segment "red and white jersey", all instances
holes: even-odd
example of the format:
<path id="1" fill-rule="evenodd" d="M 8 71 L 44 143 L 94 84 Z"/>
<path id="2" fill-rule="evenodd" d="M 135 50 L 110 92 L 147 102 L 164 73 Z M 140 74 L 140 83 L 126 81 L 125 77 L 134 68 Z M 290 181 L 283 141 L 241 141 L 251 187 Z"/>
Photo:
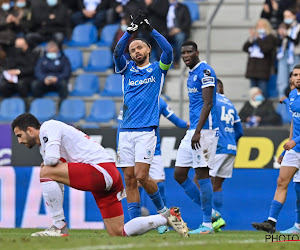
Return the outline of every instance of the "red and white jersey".
<path id="1" fill-rule="evenodd" d="M 50 120 L 43 123 L 40 128 L 40 132 L 39 136 L 41 144 L 40 149 L 40 153 L 45 161 L 45 153 L 50 145 L 59 145 L 60 149 L 60 155 L 55 157 L 59 158 L 63 161 L 75 163 L 96 164 L 107 162 L 115 162 L 112 158 L 104 148 L 98 143 L 94 141 L 87 135 L 73 127 L 62 122 L 54 120 Z"/>

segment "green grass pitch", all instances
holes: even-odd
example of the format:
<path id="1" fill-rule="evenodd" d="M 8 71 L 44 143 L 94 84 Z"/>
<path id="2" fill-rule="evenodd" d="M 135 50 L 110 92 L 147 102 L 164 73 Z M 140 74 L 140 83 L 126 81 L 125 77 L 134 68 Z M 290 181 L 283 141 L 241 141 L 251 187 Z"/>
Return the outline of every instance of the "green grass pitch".
<path id="1" fill-rule="evenodd" d="M 0 249 L 6 250 L 9 249 L 31 250 L 35 249 L 54 250 L 97 250 L 130 249 L 182 249 L 219 249 L 223 250 L 244 249 L 256 249 L 260 250 L 269 249 L 300 249 L 300 241 L 296 242 L 287 242 L 265 243 L 265 233 L 252 231 L 226 231 L 209 235 L 192 235 L 188 238 L 183 238 L 173 231 L 160 235 L 154 230 L 142 236 L 134 237 L 109 237 L 105 230 L 69 230 L 70 237 L 53 238 L 47 237 L 30 237 L 30 234 L 37 231 L 36 229 L 21 229 L 0 229 Z"/>

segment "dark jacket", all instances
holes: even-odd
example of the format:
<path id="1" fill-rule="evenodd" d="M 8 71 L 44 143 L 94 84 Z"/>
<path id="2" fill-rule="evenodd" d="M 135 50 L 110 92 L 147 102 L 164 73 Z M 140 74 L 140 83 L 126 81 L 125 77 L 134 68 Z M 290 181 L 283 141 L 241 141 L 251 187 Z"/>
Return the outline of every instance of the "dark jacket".
<path id="1" fill-rule="evenodd" d="M 35 7 L 32 11 L 32 30 L 41 34 L 53 34 L 57 32 L 61 32 L 65 34 L 68 26 L 68 21 L 69 19 L 67 10 L 65 6 L 59 2 L 58 3 L 57 5 L 52 7 L 47 5 L 43 5 L 43 10 L 40 9 L 39 6 Z M 50 18 L 51 13 L 55 15 L 55 18 L 51 19 Z"/>
<path id="2" fill-rule="evenodd" d="M 7 24 L 6 19 L 9 14 L 16 16 L 19 15 L 12 9 L 8 11 L 3 11 L 1 7 L 0 9 L 0 44 L 5 45 L 11 45 L 13 44 L 16 37 L 16 27 L 14 23 L 8 23 Z"/>
<path id="3" fill-rule="evenodd" d="M 246 72 L 246 77 L 249 78 L 256 78 L 262 80 L 269 80 L 270 74 L 271 74 L 271 70 L 273 66 L 276 47 L 276 38 L 272 35 L 271 34 L 262 39 L 259 38 L 254 42 L 247 41 L 244 45 L 243 47 L 243 51 L 248 53 L 249 54 Z M 262 58 L 258 58 L 250 57 L 249 48 L 254 45 L 255 42 L 258 46 L 259 46 L 261 51 L 264 55 L 264 57 Z"/>
<path id="4" fill-rule="evenodd" d="M 190 37 L 191 21 L 190 13 L 186 5 L 179 3 L 178 3 L 175 8 L 175 14 L 176 18 L 175 19 L 175 27 L 176 27 L 180 28 L 186 35 L 188 39 L 189 35 Z"/>
<path id="5" fill-rule="evenodd" d="M 28 77 L 33 78 L 34 76 L 34 69 L 39 56 L 38 54 L 34 52 L 29 49 L 25 52 L 18 50 L 20 49 L 15 49 L 12 54 L 12 55 L 7 58 L 7 62 L 5 68 L 6 69 L 19 69 L 21 72 L 19 76 L 17 77 L 22 78 Z"/>
<path id="6" fill-rule="evenodd" d="M 240 118 L 242 122 L 247 122 L 247 118 L 253 116 L 260 116 L 261 118 L 261 122 L 260 120 L 259 126 L 264 125 L 280 125 L 281 123 L 281 118 L 276 112 L 274 108 L 272 103 L 268 100 L 264 100 L 261 105 L 260 105 L 256 108 L 255 108 L 251 105 L 249 101 L 246 102 L 243 107 L 239 113 Z"/>
<path id="7" fill-rule="evenodd" d="M 155 29 L 160 33 L 165 36 L 167 36 L 168 31 L 167 26 L 167 21 L 166 19 L 169 8 L 169 0 L 153 0 L 152 4 L 147 7 L 148 14 L 147 15 L 148 18 L 150 23 L 153 27 Z"/>
<path id="8" fill-rule="evenodd" d="M 58 78 L 58 82 L 62 80 L 68 80 L 71 74 L 71 68 L 69 60 L 65 55 L 61 54 L 57 59 L 53 60 L 50 59 L 45 56 L 41 57 L 38 61 L 35 67 L 35 77 L 40 81 L 44 81 L 44 79 L 48 76 L 55 76 Z"/>

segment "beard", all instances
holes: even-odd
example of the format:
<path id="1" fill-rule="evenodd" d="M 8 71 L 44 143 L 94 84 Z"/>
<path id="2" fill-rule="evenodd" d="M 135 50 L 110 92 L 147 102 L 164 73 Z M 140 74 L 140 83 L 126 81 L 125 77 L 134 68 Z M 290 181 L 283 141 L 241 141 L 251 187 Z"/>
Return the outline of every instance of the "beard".
<path id="1" fill-rule="evenodd" d="M 134 60 L 137 65 L 141 65 L 144 64 L 147 58 L 147 56 L 142 57 L 141 59 L 137 60 L 136 59 Z"/>
<path id="2" fill-rule="evenodd" d="M 33 137 L 31 137 L 27 134 L 26 138 L 27 140 L 26 146 L 30 149 L 34 147 L 36 143 L 35 142 L 35 138 Z"/>

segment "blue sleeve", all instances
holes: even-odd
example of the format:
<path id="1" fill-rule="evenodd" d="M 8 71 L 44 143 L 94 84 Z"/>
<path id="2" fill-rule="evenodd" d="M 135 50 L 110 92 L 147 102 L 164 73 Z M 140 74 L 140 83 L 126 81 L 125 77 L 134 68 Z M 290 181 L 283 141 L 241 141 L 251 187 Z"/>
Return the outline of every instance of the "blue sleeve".
<path id="1" fill-rule="evenodd" d="M 289 105 L 290 103 L 288 98 L 286 98 L 283 102 L 286 106 L 287 115 L 288 114 L 290 114 L 290 109 Z"/>
<path id="2" fill-rule="evenodd" d="M 243 129 L 241 121 L 234 123 L 234 127 L 235 135 L 236 142 L 238 142 L 239 139 L 241 139 L 239 138 L 243 136 Z"/>
<path id="3" fill-rule="evenodd" d="M 286 150 L 283 150 L 283 151 L 280 156 L 284 156 L 286 152 Z"/>
<path id="4" fill-rule="evenodd" d="M 178 117 L 173 113 L 170 117 L 168 117 L 169 120 L 178 127 L 183 128 L 187 128 L 187 122 Z"/>
<path id="5" fill-rule="evenodd" d="M 123 54 L 129 39 L 132 36 L 126 31 L 117 44 L 114 50 L 113 56 L 116 67 L 116 69 L 117 73 L 123 70 L 125 67 L 127 63 L 125 56 Z"/>
<path id="6" fill-rule="evenodd" d="M 160 61 L 160 65 L 161 69 L 166 70 L 167 70 L 170 68 L 173 58 L 173 49 L 171 45 L 167 40 L 167 39 L 154 29 L 153 30 L 151 33 L 151 34 L 158 44 L 163 51 L 161 55 Z"/>

